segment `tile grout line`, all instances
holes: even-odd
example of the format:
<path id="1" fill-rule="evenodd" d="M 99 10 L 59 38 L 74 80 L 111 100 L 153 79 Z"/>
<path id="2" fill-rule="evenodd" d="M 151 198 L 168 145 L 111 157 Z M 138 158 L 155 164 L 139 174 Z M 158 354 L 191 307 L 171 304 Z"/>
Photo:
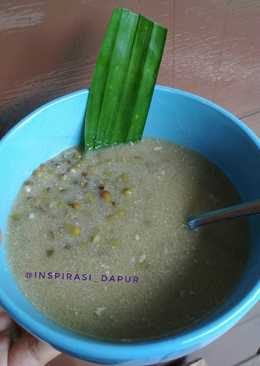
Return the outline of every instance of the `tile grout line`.
<path id="1" fill-rule="evenodd" d="M 257 110 L 253 112 L 249 112 L 243 115 L 243 114 L 238 117 L 242 119 L 244 118 L 247 118 L 255 115 L 260 114 L 260 109 L 258 110 Z"/>

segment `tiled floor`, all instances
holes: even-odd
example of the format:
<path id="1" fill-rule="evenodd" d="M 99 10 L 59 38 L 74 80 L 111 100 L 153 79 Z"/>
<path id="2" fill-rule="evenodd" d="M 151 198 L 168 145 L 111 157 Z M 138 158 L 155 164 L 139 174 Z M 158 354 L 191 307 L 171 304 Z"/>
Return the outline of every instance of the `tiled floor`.
<path id="1" fill-rule="evenodd" d="M 189 356 L 187 361 L 192 361 L 198 358 L 204 358 L 209 366 L 231 366 L 236 365 L 243 361 L 256 355 L 260 347 L 260 304 L 258 304 L 252 312 L 248 315 L 248 319 L 242 321 L 235 327 L 223 336 L 205 348 Z"/>

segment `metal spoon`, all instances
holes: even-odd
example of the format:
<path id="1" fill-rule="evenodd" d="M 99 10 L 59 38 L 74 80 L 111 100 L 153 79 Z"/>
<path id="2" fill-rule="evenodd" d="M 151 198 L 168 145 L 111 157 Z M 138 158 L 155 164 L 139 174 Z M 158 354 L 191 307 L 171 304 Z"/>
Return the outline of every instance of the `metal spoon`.
<path id="1" fill-rule="evenodd" d="M 190 217 L 187 224 L 190 229 L 193 230 L 201 226 L 212 223 L 229 219 L 237 218 L 243 216 L 253 215 L 256 214 L 260 214 L 260 199 L 253 201 L 235 205 L 220 209 L 204 213 L 196 217 Z"/>

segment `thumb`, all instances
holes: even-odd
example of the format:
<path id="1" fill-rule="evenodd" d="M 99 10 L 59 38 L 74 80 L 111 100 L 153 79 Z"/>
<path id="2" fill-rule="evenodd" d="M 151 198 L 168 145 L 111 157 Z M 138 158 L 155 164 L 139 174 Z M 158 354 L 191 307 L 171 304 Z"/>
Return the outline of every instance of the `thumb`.
<path id="1" fill-rule="evenodd" d="M 9 352 L 8 362 L 8 366 L 43 366 L 60 354 L 61 353 L 48 344 L 44 342 L 37 339 L 28 333 L 24 333 L 21 338 L 16 341 Z"/>
<path id="2" fill-rule="evenodd" d="M 8 336 L 1 334 L 0 337 L 0 366 L 8 366 L 8 354 L 10 343 L 10 339 Z"/>

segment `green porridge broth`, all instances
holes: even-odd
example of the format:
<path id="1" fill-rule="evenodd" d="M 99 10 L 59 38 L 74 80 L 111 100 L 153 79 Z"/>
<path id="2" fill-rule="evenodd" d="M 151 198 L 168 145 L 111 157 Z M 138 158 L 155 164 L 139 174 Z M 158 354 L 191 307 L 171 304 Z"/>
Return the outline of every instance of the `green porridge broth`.
<path id="1" fill-rule="evenodd" d="M 66 327 L 89 336 L 107 339 L 142 339 L 167 335 L 188 327 L 202 319 L 224 301 L 239 280 L 247 259 L 249 250 L 249 231 L 247 221 L 242 219 L 210 225 L 193 232 L 186 228 L 185 223 L 188 216 L 239 202 L 239 197 L 233 186 L 221 171 L 198 154 L 177 145 L 157 140 L 145 140 L 140 143 L 117 146 L 89 153 L 84 157 L 75 149 L 68 150 L 38 168 L 23 186 L 14 205 L 9 221 L 8 255 L 11 268 L 20 287 L 29 300 L 48 317 Z M 32 272 L 55 272 L 91 274 L 93 280 L 76 280 L 24 279 L 27 271 Z M 101 274 L 114 275 L 131 276 L 130 282 L 120 281 L 101 282 Z"/>

